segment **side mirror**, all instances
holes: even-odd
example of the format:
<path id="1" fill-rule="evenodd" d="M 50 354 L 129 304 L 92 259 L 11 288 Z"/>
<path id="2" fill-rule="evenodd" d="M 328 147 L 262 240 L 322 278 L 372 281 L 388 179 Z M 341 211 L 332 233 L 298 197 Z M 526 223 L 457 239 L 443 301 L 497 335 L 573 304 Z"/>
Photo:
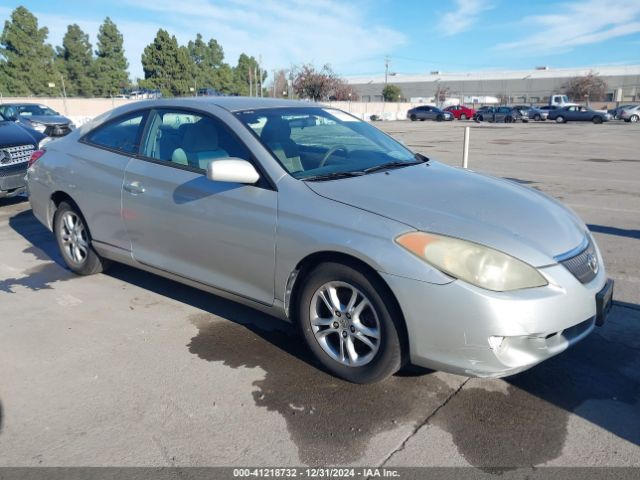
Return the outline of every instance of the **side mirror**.
<path id="1" fill-rule="evenodd" d="M 248 184 L 254 184 L 259 180 L 260 176 L 252 164 L 248 161 L 237 158 L 225 158 L 227 159 L 214 160 L 209 163 L 207 167 L 207 178 L 212 181 L 225 182 Z"/>

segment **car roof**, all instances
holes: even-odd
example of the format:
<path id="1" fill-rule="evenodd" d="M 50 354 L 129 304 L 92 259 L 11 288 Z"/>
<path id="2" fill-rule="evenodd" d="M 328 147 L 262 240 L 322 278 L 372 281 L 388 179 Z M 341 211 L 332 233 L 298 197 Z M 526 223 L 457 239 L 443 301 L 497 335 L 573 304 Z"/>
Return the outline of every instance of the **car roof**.
<path id="1" fill-rule="evenodd" d="M 307 101 L 254 97 L 228 96 L 210 96 L 208 97 L 193 97 L 167 98 L 144 100 L 139 101 L 128 104 L 129 107 L 135 106 L 135 108 L 145 108 L 157 106 L 183 107 L 194 107 L 206 105 L 214 105 L 225 109 L 232 112 L 247 110 L 251 110 L 288 107 L 293 108 L 318 107 L 325 107 L 327 106 Z"/>

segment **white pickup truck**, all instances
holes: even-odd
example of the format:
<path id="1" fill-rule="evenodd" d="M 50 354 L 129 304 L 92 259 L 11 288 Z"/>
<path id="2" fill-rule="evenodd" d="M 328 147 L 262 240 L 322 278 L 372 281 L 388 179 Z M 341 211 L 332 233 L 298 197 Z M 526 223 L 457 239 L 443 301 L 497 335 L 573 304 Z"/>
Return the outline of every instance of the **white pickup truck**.
<path id="1" fill-rule="evenodd" d="M 578 104 L 570 102 L 567 95 L 559 94 L 554 94 L 549 97 L 549 105 L 552 106 L 562 107 L 569 106 L 577 106 Z"/>

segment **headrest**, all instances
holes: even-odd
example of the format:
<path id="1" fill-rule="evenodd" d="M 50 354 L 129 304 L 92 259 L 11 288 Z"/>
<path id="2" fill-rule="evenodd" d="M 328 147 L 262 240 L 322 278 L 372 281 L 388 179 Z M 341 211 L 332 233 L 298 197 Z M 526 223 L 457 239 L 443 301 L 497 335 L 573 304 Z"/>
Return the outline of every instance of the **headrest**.
<path id="1" fill-rule="evenodd" d="M 289 122 L 279 117 L 270 117 L 267 121 L 261 132 L 261 139 L 265 142 L 280 142 L 284 140 L 290 140 L 291 130 Z"/>
<path id="2" fill-rule="evenodd" d="M 185 125 L 183 141 L 183 148 L 187 151 L 213 151 L 219 149 L 218 133 L 216 125 L 210 120 L 206 118 L 204 118 L 193 124 Z"/>

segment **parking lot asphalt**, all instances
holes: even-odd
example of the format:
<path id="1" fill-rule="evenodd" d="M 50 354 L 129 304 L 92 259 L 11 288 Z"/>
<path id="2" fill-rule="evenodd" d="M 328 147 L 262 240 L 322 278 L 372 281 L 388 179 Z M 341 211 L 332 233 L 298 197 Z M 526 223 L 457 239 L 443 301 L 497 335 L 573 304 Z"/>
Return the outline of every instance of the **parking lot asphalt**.
<path id="1" fill-rule="evenodd" d="M 477 125 L 473 123 L 391 122 L 377 125 L 424 154 L 453 165 L 460 165 L 463 127 L 471 126 L 470 168 L 537 188 L 570 205 L 589 224 L 605 257 L 608 272 L 616 281 L 615 304 L 607 324 L 570 350 L 520 375 L 498 380 L 473 379 L 436 372 L 402 373 L 381 384 L 362 386 L 348 384 L 319 371 L 289 325 L 252 310 L 162 278 L 120 265 L 93 277 L 76 277 L 63 267 L 52 235 L 34 219 L 24 198 L 0 201 L 0 466 L 188 466 L 241 465 L 264 466 L 310 465 L 530 467 L 537 466 L 640 466 L 640 125 L 622 124 L 579 124 Z"/>

